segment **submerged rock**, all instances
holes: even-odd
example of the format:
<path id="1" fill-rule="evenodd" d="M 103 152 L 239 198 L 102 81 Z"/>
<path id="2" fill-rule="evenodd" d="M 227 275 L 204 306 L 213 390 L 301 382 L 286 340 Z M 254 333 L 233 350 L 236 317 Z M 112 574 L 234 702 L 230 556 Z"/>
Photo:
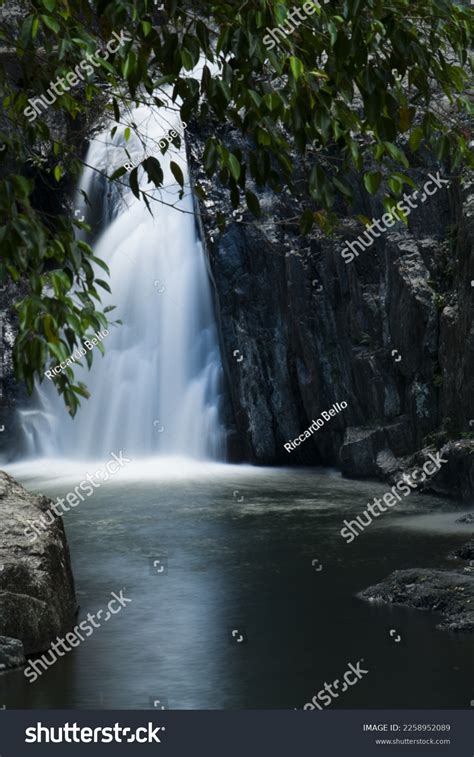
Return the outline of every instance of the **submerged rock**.
<path id="1" fill-rule="evenodd" d="M 443 615 L 444 620 L 436 626 L 441 630 L 462 631 L 474 631 L 474 575 L 455 571 L 446 571 L 426 569 L 397 570 L 379 583 L 360 592 L 357 596 L 362 599 L 377 602 L 402 605 L 418 609 L 435 611 Z"/>
<path id="2" fill-rule="evenodd" d="M 23 645 L 26 654 L 38 653 L 46 650 L 58 635 L 63 635 L 73 627 L 77 609 L 69 552 L 62 520 L 56 517 L 32 542 L 31 531 L 25 534 L 30 522 L 38 520 L 52 504 L 46 497 L 30 494 L 10 476 L 0 470 L 0 636 L 0 664 L 4 653 L 7 657 L 12 648 L 11 642 L 17 640 Z M 2 641 L 7 636 L 7 642 Z"/>
<path id="3" fill-rule="evenodd" d="M 469 524 L 474 522 L 474 513 L 468 513 L 456 520 L 457 523 L 467 523 Z"/>
<path id="4" fill-rule="evenodd" d="M 474 561 L 474 542 L 472 539 L 460 548 L 456 550 L 450 555 L 453 559 Z"/>

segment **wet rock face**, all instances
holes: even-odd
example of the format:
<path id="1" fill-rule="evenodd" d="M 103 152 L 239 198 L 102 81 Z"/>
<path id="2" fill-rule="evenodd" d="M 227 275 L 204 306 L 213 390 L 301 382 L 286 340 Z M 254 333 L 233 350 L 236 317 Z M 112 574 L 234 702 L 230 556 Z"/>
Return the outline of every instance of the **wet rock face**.
<path id="1" fill-rule="evenodd" d="M 208 134 L 190 130 L 189 153 L 192 176 L 204 186 L 210 198 L 201 205 L 202 223 L 216 295 L 216 305 L 236 432 L 244 457 L 259 464 L 336 464 L 349 476 L 387 476 L 398 460 L 426 446 L 426 437 L 442 429 L 449 430 L 438 446 L 474 429 L 472 379 L 474 364 L 474 290 L 469 283 L 474 279 L 474 194 L 466 180 L 461 187 L 441 188 L 410 214 L 407 229 L 401 222 L 389 229 L 349 264 L 340 256 L 347 240 L 355 240 L 365 229 L 354 219 L 342 222 L 337 239 L 328 239 L 315 230 L 308 239 L 300 236 L 295 220 L 302 209 L 285 189 L 277 197 L 267 192 L 258 194 L 264 215 L 256 222 L 243 207 L 233 218 L 226 191 L 217 182 L 210 184 L 201 168 L 202 146 Z M 348 407 L 289 455 L 282 445 L 302 433 L 322 411 L 345 399 Z M 385 212 L 378 199 L 366 200 L 354 176 L 356 201 L 353 213 L 380 220 Z M 413 170 L 412 176 L 418 188 L 422 188 L 433 168 Z M 229 224 L 222 234 L 216 227 L 216 213 L 221 210 Z M 459 490 L 472 491 L 470 480 Z"/>
<path id="2" fill-rule="evenodd" d="M 21 641 L 26 654 L 45 651 L 58 635 L 62 636 L 73 627 L 77 608 L 68 547 L 62 522 L 58 517 L 45 529 L 39 528 L 40 534 L 33 543 L 30 531 L 24 533 L 30 521 L 37 521 L 52 504 L 48 498 L 30 494 L 7 474 L 0 470 L 0 532 L 2 536 L 0 547 L 0 635 Z M 8 651 L 10 642 L 6 643 L 7 651 L 2 652 L 3 643 L 0 638 L 0 657 Z"/>
<path id="3" fill-rule="evenodd" d="M 452 497 L 463 500 L 472 505 L 474 488 L 474 446 L 472 441 L 464 440 L 448 443 L 442 447 L 442 457 L 447 460 L 429 483 L 430 491 L 448 498 Z"/>

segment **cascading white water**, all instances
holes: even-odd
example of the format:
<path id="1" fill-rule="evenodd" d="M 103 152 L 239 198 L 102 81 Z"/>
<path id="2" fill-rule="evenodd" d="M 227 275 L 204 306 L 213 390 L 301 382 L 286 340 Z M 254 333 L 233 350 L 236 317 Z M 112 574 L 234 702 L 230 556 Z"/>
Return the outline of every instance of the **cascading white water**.
<path id="1" fill-rule="evenodd" d="M 112 296 L 104 292 L 101 303 L 118 305 L 110 318 L 123 320 L 123 326 L 111 326 L 103 341 L 105 356 L 95 347 L 92 370 L 74 364 L 75 377 L 86 383 L 91 394 L 90 400 L 81 400 L 81 406 L 74 420 L 70 418 L 49 379 L 37 388 L 33 408 L 21 412 L 26 454 L 82 458 L 103 456 L 122 447 L 137 457 L 161 454 L 220 460 L 225 458 L 225 431 L 221 423 L 219 410 L 223 380 L 218 338 L 214 315 L 209 277 L 203 250 L 197 236 L 183 138 L 180 150 L 172 146 L 162 156 L 157 143 L 173 129 L 182 134 L 181 120 L 173 110 L 142 106 L 130 112 L 129 122 L 137 124 L 143 143 L 132 133 L 126 143 L 122 125 L 111 139 L 110 128 L 92 141 L 86 160 L 87 165 L 76 198 L 76 214 L 103 227 L 93 246 L 95 255 L 107 263 L 111 271 L 110 284 Z M 153 217 L 142 201 L 137 200 L 128 186 L 119 189 L 107 183 L 99 172 L 109 175 L 128 160 L 124 147 L 137 162 L 154 152 L 164 171 L 163 189 L 159 191 L 149 182 L 143 168 L 139 169 L 140 188 L 148 191 Z M 185 196 L 179 200 L 179 187 L 169 167 L 171 159 L 180 166 L 185 178 Z M 176 207 L 169 207 L 156 201 L 160 199 Z M 85 203 L 83 193 L 90 199 L 91 207 Z M 108 278 L 99 268 L 101 278 Z"/>

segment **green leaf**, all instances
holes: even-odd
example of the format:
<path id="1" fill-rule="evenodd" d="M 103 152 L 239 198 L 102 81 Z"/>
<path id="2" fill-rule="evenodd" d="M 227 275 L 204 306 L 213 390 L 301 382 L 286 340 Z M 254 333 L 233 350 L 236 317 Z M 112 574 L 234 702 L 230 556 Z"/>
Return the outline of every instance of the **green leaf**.
<path id="1" fill-rule="evenodd" d="M 140 199 L 140 192 L 138 184 L 138 175 L 137 177 L 138 171 L 135 167 L 130 173 L 129 180 L 131 189 L 134 195 L 138 199 Z"/>
<path id="2" fill-rule="evenodd" d="M 103 261 L 95 256 L 91 256 L 91 260 L 108 274 L 110 274 L 110 270 L 107 264 Z"/>
<path id="3" fill-rule="evenodd" d="M 277 3 L 274 8 L 275 18 L 278 25 L 284 23 L 286 19 L 288 14 L 288 10 L 285 5 L 281 3 Z"/>
<path id="4" fill-rule="evenodd" d="M 56 357 L 59 362 L 65 361 L 70 356 L 65 349 L 62 342 L 57 343 L 52 342 L 47 344 L 50 352 Z"/>
<path id="5" fill-rule="evenodd" d="M 45 335 L 49 343 L 59 344 L 59 339 L 57 335 L 57 325 L 51 315 L 46 314 L 43 319 L 43 326 Z"/>
<path id="6" fill-rule="evenodd" d="M 40 25 L 38 16 L 34 16 L 31 27 L 31 35 L 32 39 L 35 39 L 37 35 L 39 28 Z"/>
<path id="7" fill-rule="evenodd" d="M 255 194 L 248 190 L 245 193 L 247 207 L 254 216 L 258 218 L 261 217 L 261 209 L 259 201 Z"/>
<path id="8" fill-rule="evenodd" d="M 364 174 L 364 183 L 365 187 L 370 194 L 375 194 L 379 188 L 382 178 L 382 174 L 379 172 L 368 172 Z"/>
<path id="9" fill-rule="evenodd" d="M 401 182 L 406 184 L 415 189 L 418 187 L 412 178 L 403 173 L 398 172 L 394 172 L 394 176 L 398 178 Z"/>
<path id="10" fill-rule="evenodd" d="M 151 182 L 154 183 L 156 187 L 162 186 L 164 180 L 164 176 L 162 168 L 160 163 L 155 157 L 151 156 L 144 161 L 143 165 Z"/>
<path id="11" fill-rule="evenodd" d="M 123 76 L 126 80 L 134 70 L 135 58 L 133 51 L 130 51 L 127 55 L 122 65 Z M 101 61 L 102 63 L 105 61 Z"/>
<path id="12" fill-rule="evenodd" d="M 16 194 L 21 198 L 25 200 L 28 198 L 32 188 L 32 183 L 24 177 L 17 175 L 12 175 L 12 181 L 16 191 Z"/>
<path id="13" fill-rule="evenodd" d="M 352 189 L 348 186 L 346 185 L 336 177 L 334 177 L 333 182 L 336 187 L 341 193 L 347 197 L 352 200 L 353 196 L 353 194 Z"/>
<path id="14" fill-rule="evenodd" d="M 183 189 L 184 185 L 184 177 L 181 169 L 175 162 L 171 161 L 170 164 L 170 168 L 172 172 L 174 177 L 178 183 Z"/>
<path id="15" fill-rule="evenodd" d="M 334 21 L 330 21 L 328 24 L 328 28 L 330 35 L 331 43 L 331 47 L 334 47 L 335 43 L 336 43 L 338 31 L 336 25 L 332 22 Z"/>
<path id="16" fill-rule="evenodd" d="M 405 155 L 403 151 L 394 144 L 390 142 L 384 142 L 384 144 L 391 157 L 396 161 L 402 164 L 405 168 L 409 168 L 409 162 Z"/>
<path id="17" fill-rule="evenodd" d="M 413 152 L 417 151 L 422 141 L 424 135 L 422 127 L 415 127 L 410 135 L 409 140 L 409 147 Z"/>
<path id="18" fill-rule="evenodd" d="M 199 183 L 194 186 L 194 190 L 199 199 L 202 201 L 206 200 L 208 196 L 204 188 L 201 184 L 200 185 Z"/>
<path id="19" fill-rule="evenodd" d="M 300 229 L 302 234 L 305 235 L 309 233 L 314 223 L 314 216 L 313 212 L 309 209 L 305 209 L 300 219 Z"/>
<path id="20" fill-rule="evenodd" d="M 402 106 L 400 109 L 400 128 L 402 132 L 406 132 L 410 128 L 415 112 L 416 112 L 414 108 L 410 108 Z"/>
<path id="21" fill-rule="evenodd" d="M 74 392 L 87 399 L 89 399 L 91 395 L 89 391 L 84 383 L 80 382 L 78 385 L 71 387 Z"/>
<path id="22" fill-rule="evenodd" d="M 217 149 L 214 142 L 212 138 L 209 138 L 207 141 L 203 157 L 204 169 L 209 176 L 215 171 L 217 164 L 218 158 L 218 154 Z"/>
<path id="23" fill-rule="evenodd" d="M 262 101 L 262 97 L 255 91 L 251 89 L 247 91 L 249 95 L 256 106 L 258 109 L 260 106 Z"/>
<path id="24" fill-rule="evenodd" d="M 189 71 L 193 69 L 194 67 L 194 62 L 191 54 L 186 48 L 182 48 L 181 51 L 181 58 L 184 68 Z"/>
<path id="25" fill-rule="evenodd" d="M 210 48 L 208 31 L 204 23 L 200 20 L 198 20 L 196 26 L 196 35 L 203 51 L 208 55 Z"/>
<path id="26" fill-rule="evenodd" d="M 41 15 L 41 19 L 46 26 L 50 29 L 57 34 L 60 30 L 60 26 L 59 25 L 55 19 L 49 16 L 43 15 Z"/>
<path id="27" fill-rule="evenodd" d="M 95 281 L 97 285 L 101 286 L 104 289 L 110 293 L 112 292 L 108 283 L 101 279 L 96 279 Z"/>
<path id="28" fill-rule="evenodd" d="M 295 81 L 298 81 L 300 77 L 304 74 L 304 66 L 302 62 L 299 58 L 290 55 L 289 61 L 290 59 L 290 65 L 291 71 Z"/>
<path id="29" fill-rule="evenodd" d="M 390 176 L 388 180 L 388 185 L 391 190 L 395 195 L 399 195 L 401 192 L 403 188 L 403 182 L 398 178 L 394 176 Z"/>
<path id="30" fill-rule="evenodd" d="M 114 113 L 114 117 L 116 122 L 120 122 L 120 111 L 119 106 L 116 99 L 112 97 L 112 102 Z"/>
<path id="31" fill-rule="evenodd" d="M 116 170 L 109 178 L 110 181 L 114 181 L 122 176 L 127 173 L 127 169 L 123 166 L 122 166 Z"/>
<path id="32" fill-rule="evenodd" d="M 241 166 L 239 161 L 233 153 L 229 153 L 227 162 L 232 176 L 236 182 L 239 180 L 241 171 Z"/>
<path id="33" fill-rule="evenodd" d="M 350 141 L 350 149 L 352 160 L 355 166 L 358 170 L 362 170 L 362 159 L 360 153 L 359 148 L 356 142 L 352 138 Z"/>

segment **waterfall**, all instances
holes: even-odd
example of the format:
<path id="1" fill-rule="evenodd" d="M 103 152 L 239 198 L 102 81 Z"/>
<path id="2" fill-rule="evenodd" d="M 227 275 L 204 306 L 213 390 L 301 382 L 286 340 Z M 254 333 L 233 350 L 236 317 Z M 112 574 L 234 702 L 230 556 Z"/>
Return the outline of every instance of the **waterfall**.
<path id="1" fill-rule="evenodd" d="M 197 236 L 184 142 L 179 149 L 172 145 L 163 156 L 157 144 L 173 129 L 182 136 L 183 128 L 178 114 L 172 109 L 145 105 L 130 111 L 128 122 L 137 124 L 142 140 L 119 125 L 111 138 L 111 125 L 91 141 L 85 168 L 76 196 L 74 213 L 98 230 L 93 241 L 94 254 L 109 265 L 111 294 L 101 289 L 102 306 L 117 305 L 109 319 L 121 319 L 124 325 L 110 326 L 101 336 L 105 357 L 95 345 L 92 369 L 74 364 L 75 378 L 87 384 L 92 397 L 83 400 L 75 418 L 71 419 L 49 378 L 38 384 L 31 406 L 20 413 L 26 455 L 81 458 L 102 457 L 122 447 L 135 456 L 168 455 L 219 460 L 225 458 L 226 436 L 219 411 L 224 381 L 210 283 L 204 252 Z M 154 153 L 164 169 L 163 189 L 157 190 L 140 167 L 138 174 L 140 188 L 147 191 L 152 212 L 132 194 L 126 174 L 120 184 L 110 183 L 104 178 L 129 160 L 124 148 L 137 163 Z M 179 199 L 179 187 L 170 169 L 171 159 L 181 167 L 185 180 L 185 195 Z M 99 278 L 108 280 L 106 274 L 98 267 Z"/>

